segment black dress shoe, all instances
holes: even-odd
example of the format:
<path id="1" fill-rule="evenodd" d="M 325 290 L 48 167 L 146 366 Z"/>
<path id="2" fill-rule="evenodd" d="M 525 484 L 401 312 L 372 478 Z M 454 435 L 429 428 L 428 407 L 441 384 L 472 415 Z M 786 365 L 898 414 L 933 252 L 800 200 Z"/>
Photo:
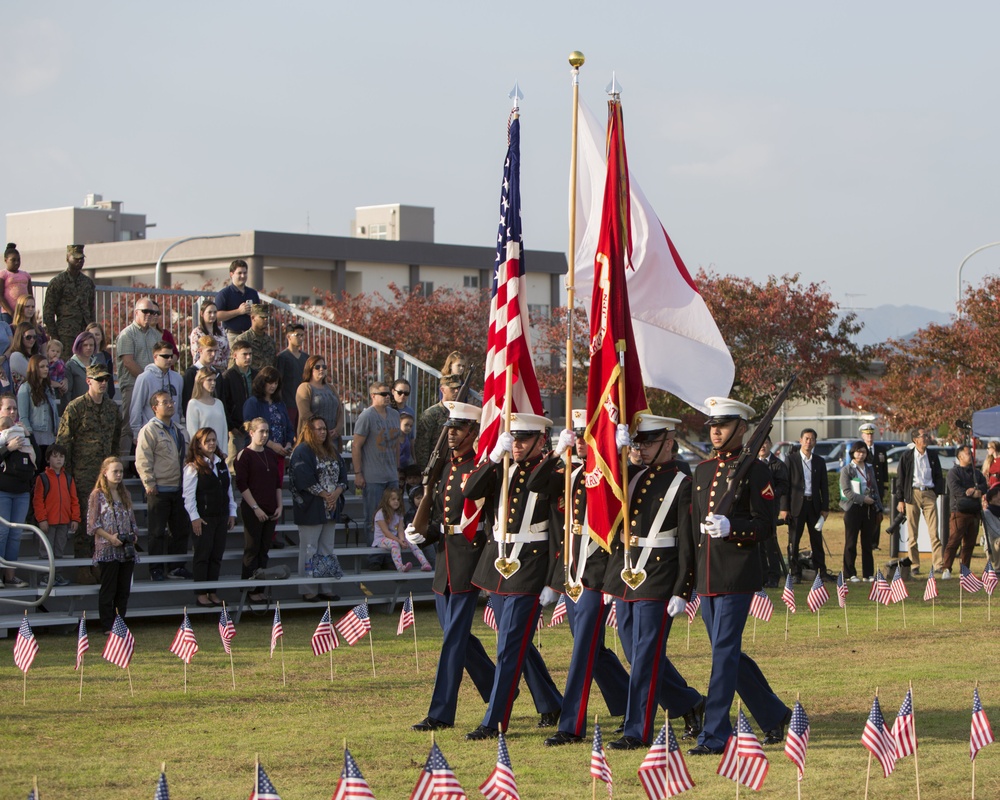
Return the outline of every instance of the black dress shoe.
<path id="1" fill-rule="evenodd" d="M 465 739 L 469 741 L 477 741 L 495 739 L 498 737 L 498 730 L 484 725 L 479 725 L 475 730 L 465 735 Z"/>
<path id="2" fill-rule="evenodd" d="M 584 741 L 583 737 L 579 736 L 563 731 L 559 731 L 544 741 L 544 745 L 550 747 L 558 746 L 568 744 L 578 743 Z"/>
<path id="3" fill-rule="evenodd" d="M 454 727 L 452 725 L 428 716 L 422 721 L 411 726 L 411 730 L 422 732 L 430 732 Z"/>
<path id="4" fill-rule="evenodd" d="M 632 750 L 641 749 L 649 746 L 640 739 L 629 736 L 623 736 L 621 739 L 607 743 L 608 749 L 619 750 Z"/>
<path id="5" fill-rule="evenodd" d="M 547 712 L 541 714 L 537 727 L 541 728 L 558 726 L 560 712 L 556 711 L 554 712 Z"/>
<path id="6" fill-rule="evenodd" d="M 762 744 L 766 745 L 779 744 L 784 740 L 785 728 L 789 723 L 791 719 L 792 711 L 788 710 L 780 725 L 770 730 L 765 732 Z"/>
<path id="7" fill-rule="evenodd" d="M 703 696 L 695 706 L 683 715 L 685 726 L 681 740 L 695 739 L 702 732 L 705 709 L 705 699 Z"/>
<path id="8" fill-rule="evenodd" d="M 713 755 L 722 754 L 723 750 L 722 748 L 711 748 L 704 744 L 700 744 L 686 752 L 690 756 Z"/>

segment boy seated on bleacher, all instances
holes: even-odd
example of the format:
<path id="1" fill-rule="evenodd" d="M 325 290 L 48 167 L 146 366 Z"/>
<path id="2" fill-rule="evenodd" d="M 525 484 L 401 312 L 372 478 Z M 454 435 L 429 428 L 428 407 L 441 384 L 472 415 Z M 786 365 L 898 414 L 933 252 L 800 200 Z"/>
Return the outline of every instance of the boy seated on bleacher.
<path id="1" fill-rule="evenodd" d="M 76 534 L 81 518 L 80 508 L 74 479 L 64 469 L 67 452 L 61 444 L 51 444 L 46 451 L 47 468 L 36 479 L 33 492 L 33 507 L 37 525 L 50 540 L 55 558 L 63 558 L 68 536 Z M 54 580 L 55 586 L 66 586 L 71 582 L 57 572 Z"/>

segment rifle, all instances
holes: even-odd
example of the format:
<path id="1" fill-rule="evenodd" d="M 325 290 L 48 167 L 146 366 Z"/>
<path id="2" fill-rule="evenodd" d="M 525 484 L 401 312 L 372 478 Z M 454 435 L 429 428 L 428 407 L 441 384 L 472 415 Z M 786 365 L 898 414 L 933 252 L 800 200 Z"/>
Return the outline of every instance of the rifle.
<path id="1" fill-rule="evenodd" d="M 758 456 L 761 446 L 770 433 L 773 420 L 782 404 L 787 398 L 792 386 L 797 378 L 797 373 L 794 373 L 772 402 L 770 406 L 758 423 L 753 435 L 745 445 L 738 459 L 730 470 L 729 484 L 721 499 L 715 505 L 715 514 L 728 516 L 734 506 L 742 488 L 744 481 Z"/>
<path id="2" fill-rule="evenodd" d="M 425 534 L 429 521 L 433 499 L 432 490 L 438 483 L 447 461 L 448 446 L 447 441 L 447 427 L 442 427 L 435 446 L 427 463 L 422 473 L 421 482 L 423 493 L 411 524 L 418 533 Z M 470 388 L 473 370 L 470 368 L 456 398 L 456 402 L 466 402 Z"/>

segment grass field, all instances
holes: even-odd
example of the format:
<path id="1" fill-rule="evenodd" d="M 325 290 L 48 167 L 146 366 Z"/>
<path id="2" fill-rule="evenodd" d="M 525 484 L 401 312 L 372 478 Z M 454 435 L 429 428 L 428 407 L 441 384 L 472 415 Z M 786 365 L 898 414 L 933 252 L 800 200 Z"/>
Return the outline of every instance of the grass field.
<path id="1" fill-rule="evenodd" d="M 416 609 L 420 670 L 416 671 L 412 632 L 395 637 L 398 615 L 373 614 L 373 639 L 377 677 L 373 678 L 368 640 L 334 651 L 335 677 L 330 681 L 328 657 L 313 657 L 309 640 L 323 610 L 283 614 L 285 686 L 278 652 L 268 659 L 271 616 L 244 615 L 234 643 L 236 690 L 232 689 L 229 658 L 223 652 L 214 617 L 192 620 L 201 649 L 188 669 L 188 693 L 183 692 L 183 664 L 167 650 L 180 619 L 135 622 L 136 653 L 131 668 L 134 699 L 125 672 L 99 659 L 103 638 L 95 623 L 85 665 L 83 699 L 78 701 L 79 673 L 74 672 L 75 632 L 42 628 L 37 631 L 41 651 L 27 677 L 27 705 L 22 705 L 22 675 L 12 662 L 13 637 L 7 639 L 0 669 L 5 722 L 0 731 L 0 798 L 23 798 L 37 774 L 42 798 L 132 798 L 152 796 L 161 762 L 165 762 L 173 800 L 246 798 L 251 788 L 253 759 L 257 752 L 283 800 L 330 797 L 341 767 L 345 739 L 378 798 L 408 798 L 430 747 L 430 736 L 408 730 L 426 714 L 441 633 L 430 605 Z M 913 684 L 922 800 L 970 796 L 969 734 L 973 685 L 978 680 L 986 713 L 1000 725 L 999 598 L 992 622 L 988 622 L 985 593 L 965 596 L 960 624 L 958 580 L 938 583 L 941 596 L 933 609 L 921 600 L 924 582 L 910 582 L 904 630 L 900 605 L 880 609 L 878 632 L 867 584 L 852 584 L 848 604 L 849 634 L 835 596 L 817 618 L 806 608 L 807 585 L 797 586 L 798 613 L 791 618 L 786 643 L 784 607 L 772 589 L 776 610 L 771 623 L 746 626 L 745 649 L 757 659 L 777 692 L 790 706 L 798 693 L 812 723 L 803 798 L 863 797 L 868 756 L 859 739 L 877 685 L 887 723 L 891 726 L 910 680 Z M 590 798 L 589 744 L 546 749 L 528 693 L 524 690 L 514 708 L 508 745 L 523 798 Z M 470 798 L 490 772 L 497 756 L 495 742 L 466 743 L 462 737 L 482 720 L 483 704 L 467 679 L 462 688 L 456 728 L 438 733 L 437 740 Z M 710 663 L 707 639 L 700 616 L 690 628 L 680 622 L 671 633 L 667 652 L 692 686 L 705 690 Z M 735 784 L 715 775 L 718 758 L 686 759 L 696 786 L 686 798 L 735 797 Z M 874 765 L 869 797 L 915 798 L 914 757 L 908 757 L 887 780 Z M 616 798 L 645 798 L 635 773 L 646 751 L 609 753 Z M 759 798 L 796 797 L 795 768 L 777 747 L 768 748 L 771 770 Z M 541 647 L 557 685 L 563 685 L 571 641 L 566 624 L 542 632 Z M 991 745 L 977 757 L 977 798 L 1000 798 L 1000 745 Z M 611 720 L 595 687 L 589 710 L 606 720 L 606 742 L 619 720 Z M 835 516 L 825 531 L 838 565 L 843 529 Z M 491 649 L 493 635 L 478 615 L 474 630 Z M 981 555 L 972 564 L 978 575 L 985 564 Z"/>

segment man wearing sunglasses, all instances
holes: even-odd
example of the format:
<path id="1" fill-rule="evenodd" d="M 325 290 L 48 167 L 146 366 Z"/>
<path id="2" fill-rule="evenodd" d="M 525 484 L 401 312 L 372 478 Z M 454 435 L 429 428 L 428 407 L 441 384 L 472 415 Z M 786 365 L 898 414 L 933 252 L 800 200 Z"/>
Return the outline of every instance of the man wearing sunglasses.
<path id="1" fill-rule="evenodd" d="M 372 546 L 374 539 L 374 516 L 386 488 L 398 488 L 398 470 L 401 433 L 399 413 L 390 406 L 390 386 L 383 382 L 375 382 L 369 388 L 371 405 L 360 414 L 355 424 L 351 451 L 356 487 L 363 491 L 366 536 L 368 544 Z M 377 568 L 382 564 L 384 551 L 378 549 L 369 559 L 369 566 Z"/>
<path id="2" fill-rule="evenodd" d="M 146 367 L 153 363 L 154 347 L 162 340 L 159 332 L 153 325 L 159 315 L 159 309 L 150 297 L 139 299 L 136 304 L 133 322 L 124 328 L 118 336 L 115 347 L 118 381 L 121 392 L 123 421 L 122 452 L 126 454 L 130 452 L 133 440 L 132 429 L 130 423 L 132 396 L 136 381 Z"/>
<path id="3" fill-rule="evenodd" d="M 49 335 L 60 339 L 63 343 L 64 353 L 71 353 L 75 337 L 95 320 L 95 286 L 93 280 L 82 273 L 85 260 L 83 244 L 67 245 L 66 260 L 68 269 L 52 278 L 46 292 L 42 312 L 43 320 Z"/>
<path id="4" fill-rule="evenodd" d="M 66 448 L 66 470 L 75 479 L 79 498 L 88 498 L 100 473 L 100 467 L 105 458 L 119 454 L 119 442 L 122 432 L 122 418 L 115 403 L 107 397 L 110 374 L 103 364 L 88 366 L 86 373 L 87 392 L 69 403 L 61 414 L 56 442 Z M 85 500 L 81 503 L 82 519 L 74 539 L 74 558 L 88 558 L 92 556 L 93 538 L 86 536 L 86 522 L 87 504 Z M 90 567 L 83 567 L 78 570 L 77 582 L 87 584 L 96 582 Z"/>
<path id="5" fill-rule="evenodd" d="M 137 379 L 132 393 L 129 417 L 132 434 L 137 438 L 141 428 L 154 418 L 155 414 L 150 404 L 151 397 L 158 392 L 164 392 L 169 395 L 174 404 L 170 419 L 174 425 L 180 426 L 181 422 L 180 404 L 183 390 L 183 378 L 172 368 L 175 360 L 172 346 L 165 341 L 159 341 L 154 345 L 153 362 L 146 367 Z"/>

